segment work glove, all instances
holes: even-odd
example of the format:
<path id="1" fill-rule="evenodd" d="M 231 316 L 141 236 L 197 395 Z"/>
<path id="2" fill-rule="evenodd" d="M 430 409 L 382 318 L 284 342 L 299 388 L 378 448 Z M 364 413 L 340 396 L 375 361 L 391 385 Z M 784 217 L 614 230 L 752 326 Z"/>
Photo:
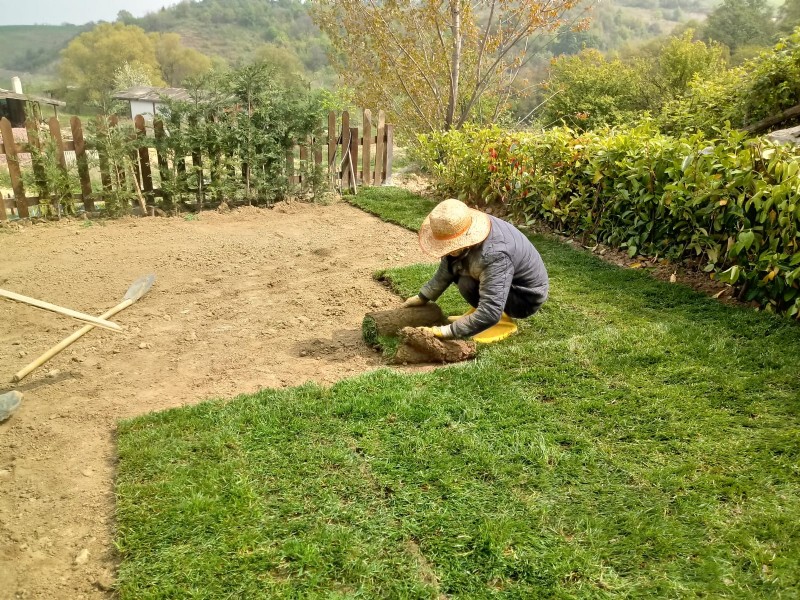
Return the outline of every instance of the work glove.
<path id="1" fill-rule="evenodd" d="M 415 295 L 405 300 L 402 306 L 403 308 L 418 307 L 424 306 L 428 301 L 418 295 Z"/>
<path id="2" fill-rule="evenodd" d="M 435 326 L 433 327 L 420 327 L 423 331 L 431 333 L 435 337 L 439 339 L 452 339 L 452 334 L 449 326 Z"/>

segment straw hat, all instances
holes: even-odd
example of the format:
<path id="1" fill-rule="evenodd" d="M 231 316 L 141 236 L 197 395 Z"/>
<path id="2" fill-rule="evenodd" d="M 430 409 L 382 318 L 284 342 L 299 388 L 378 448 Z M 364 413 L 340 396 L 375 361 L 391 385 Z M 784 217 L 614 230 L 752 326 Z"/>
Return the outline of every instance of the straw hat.
<path id="1" fill-rule="evenodd" d="M 491 229 L 491 223 L 489 217 L 484 213 L 470 208 L 458 200 L 454 199 L 448 199 L 437 205 L 425 219 L 419 231 L 419 244 L 424 253 L 438 258 L 461 249 L 481 243 L 488 237 Z"/>

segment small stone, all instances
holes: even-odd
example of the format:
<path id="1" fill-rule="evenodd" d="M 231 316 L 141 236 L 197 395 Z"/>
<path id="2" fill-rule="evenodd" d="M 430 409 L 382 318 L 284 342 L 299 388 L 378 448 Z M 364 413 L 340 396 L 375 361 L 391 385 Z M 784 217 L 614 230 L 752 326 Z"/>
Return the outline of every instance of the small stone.
<path id="1" fill-rule="evenodd" d="M 26 356 L 27 354 L 27 352 L 23 351 L 19 351 L 18 354 L 19 358 L 22 358 Z"/>
<path id="2" fill-rule="evenodd" d="M 112 575 L 107 571 L 101 574 L 94 582 L 94 584 L 99 590 L 104 591 L 112 591 L 114 587 L 114 579 Z"/>
<path id="3" fill-rule="evenodd" d="M 195 341 L 197 340 L 197 336 L 196 332 L 193 330 L 186 335 L 185 341 Z"/>
<path id="4" fill-rule="evenodd" d="M 151 345 L 149 343 L 143 342 L 138 345 L 139 349 L 150 349 L 151 347 Z"/>
<path id="5" fill-rule="evenodd" d="M 300 352 L 300 356 L 302 357 L 306 357 L 308 354 L 309 353 L 305 350 L 304 350 Z"/>
<path id="6" fill-rule="evenodd" d="M 374 308 L 379 308 L 381 305 L 382 304 L 378 301 L 376 300 L 372 302 L 371 305 Z"/>
<path id="7" fill-rule="evenodd" d="M 119 354 L 120 352 L 120 350 L 118 349 L 113 349 L 112 352 L 112 354 Z"/>
<path id="8" fill-rule="evenodd" d="M 81 356 L 74 356 L 73 358 L 72 356 L 72 361 L 78 363 L 83 363 L 85 360 L 85 358 Z"/>
<path id="9" fill-rule="evenodd" d="M 46 377 L 51 379 L 57 377 L 62 372 L 58 369 L 54 369 L 47 372 Z"/>
<path id="10" fill-rule="evenodd" d="M 86 477 L 90 477 L 93 475 L 93 471 L 90 469 L 86 469 L 82 471 L 81 470 L 81 474 Z"/>
<path id="11" fill-rule="evenodd" d="M 74 565 L 82 565 L 87 563 L 89 558 L 89 553 L 88 549 L 83 548 L 74 560 Z"/>

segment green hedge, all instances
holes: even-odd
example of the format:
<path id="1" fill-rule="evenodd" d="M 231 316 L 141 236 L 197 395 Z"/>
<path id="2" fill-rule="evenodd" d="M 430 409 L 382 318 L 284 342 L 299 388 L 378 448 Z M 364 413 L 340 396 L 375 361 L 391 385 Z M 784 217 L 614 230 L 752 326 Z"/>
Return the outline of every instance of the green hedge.
<path id="1" fill-rule="evenodd" d="M 498 129 L 465 129 L 422 137 L 421 157 L 435 175 L 441 192 L 474 203 L 502 202 L 517 220 L 528 224 L 543 220 L 555 230 L 619 248 L 627 248 L 630 255 L 658 256 L 676 260 L 692 258 L 717 279 L 744 288 L 743 298 L 758 301 L 764 308 L 800 318 L 800 250 L 798 236 L 800 221 L 800 150 L 761 139 L 748 139 L 740 132 L 730 131 L 715 140 L 699 134 L 681 139 L 662 135 L 651 122 L 632 128 L 579 133 L 563 127 L 539 132 L 508 132 Z"/>

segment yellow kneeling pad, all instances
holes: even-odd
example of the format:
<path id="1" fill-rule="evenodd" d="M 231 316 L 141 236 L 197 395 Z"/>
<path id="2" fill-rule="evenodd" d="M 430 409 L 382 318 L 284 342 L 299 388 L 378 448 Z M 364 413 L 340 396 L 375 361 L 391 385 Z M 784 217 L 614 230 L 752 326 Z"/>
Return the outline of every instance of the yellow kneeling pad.
<path id="1" fill-rule="evenodd" d="M 472 337 L 473 341 L 486 344 L 497 342 L 507 338 L 519 330 L 514 320 L 503 312 L 501 319 L 497 324 L 482 332 Z M 461 318 L 475 312 L 475 308 L 471 308 L 463 315 L 452 316 L 448 317 L 448 322 L 452 323 Z"/>
<path id="2" fill-rule="evenodd" d="M 518 328 L 515 322 L 504 313 L 501 319 L 497 324 L 482 332 L 472 337 L 473 341 L 486 344 L 497 342 L 507 338 L 517 332 Z"/>

